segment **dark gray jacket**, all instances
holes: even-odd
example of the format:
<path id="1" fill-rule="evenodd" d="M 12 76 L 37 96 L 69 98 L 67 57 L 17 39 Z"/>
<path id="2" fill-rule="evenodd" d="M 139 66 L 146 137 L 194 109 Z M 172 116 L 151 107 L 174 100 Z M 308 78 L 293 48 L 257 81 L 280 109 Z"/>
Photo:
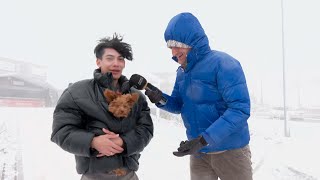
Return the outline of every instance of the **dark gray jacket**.
<path id="1" fill-rule="evenodd" d="M 140 95 L 131 112 L 127 118 L 122 119 L 118 119 L 108 112 L 108 105 L 102 93 L 103 88 L 96 79 L 79 81 L 73 84 L 66 89 L 61 96 L 54 111 L 53 120 L 51 140 L 65 150 L 75 155 L 76 163 L 76 169 L 79 174 L 107 172 L 121 167 L 125 167 L 134 171 L 138 170 L 140 153 L 147 145 L 153 136 L 153 124 L 150 115 L 150 110 L 144 96 L 141 92 L 136 90 Z M 102 134 L 102 127 L 114 132 L 118 133 L 123 140 L 125 145 L 125 150 L 123 153 L 114 155 L 109 157 L 105 156 L 97 158 L 96 156 L 98 152 L 90 147 L 93 137 Z"/>

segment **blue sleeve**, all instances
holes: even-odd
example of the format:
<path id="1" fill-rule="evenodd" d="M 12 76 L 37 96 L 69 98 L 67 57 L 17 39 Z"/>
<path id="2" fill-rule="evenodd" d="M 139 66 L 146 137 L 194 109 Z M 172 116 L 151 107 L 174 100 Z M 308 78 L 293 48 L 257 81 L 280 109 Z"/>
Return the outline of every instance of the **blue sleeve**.
<path id="1" fill-rule="evenodd" d="M 168 94 L 163 93 L 163 95 L 167 100 L 166 105 L 156 104 L 156 106 L 163 110 L 170 112 L 170 113 L 179 114 L 181 113 L 182 103 L 181 97 L 179 92 L 179 88 L 178 85 L 177 80 L 176 80 L 173 91 L 172 92 L 171 96 L 167 95 Z"/>
<path id="2" fill-rule="evenodd" d="M 231 134 L 242 128 L 247 124 L 247 120 L 250 115 L 250 100 L 247 86 L 244 73 L 240 64 L 237 60 L 233 59 L 227 59 L 221 61 L 219 65 L 219 69 L 217 73 L 217 80 L 218 90 L 221 95 L 223 99 L 227 104 L 227 108 L 223 115 L 222 115 L 202 134 L 207 142 L 210 144 L 218 144 L 225 138 Z"/>

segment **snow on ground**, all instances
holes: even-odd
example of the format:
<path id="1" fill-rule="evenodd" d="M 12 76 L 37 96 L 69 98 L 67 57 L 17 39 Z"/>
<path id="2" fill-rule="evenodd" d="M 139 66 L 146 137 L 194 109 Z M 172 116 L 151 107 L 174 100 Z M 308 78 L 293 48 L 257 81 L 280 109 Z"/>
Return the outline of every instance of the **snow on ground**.
<path id="1" fill-rule="evenodd" d="M 19 147 L 17 141 L 17 135 L 16 128 L 11 128 L 17 126 L 11 122 L 4 121 L 4 118 L 1 118 L 0 121 L 0 179 L 12 179 L 17 175 L 17 171 L 16 169 L 18 168 L 17 163 L 18 165 L 17 159 L 18 161 L 17 156 L 20 155 L 19 152 Z"/>
<path id="2" fill-rule="evenodd" d="M 15 174 L 14 170 L 20 169 L 23 173 L 23 180 L 76 180 L 80 178 L 75 169 L 75 163 L 73 155 L 60 149 L 58 146 L 50 141 L 53 108 L 0 108 L 0 129 L 5 127 L 8 133 L 0 135 L 0 146 L 6 151 L 11 153 L 3 153 L 0 148 L 0 168 L 6 163 L 8 171 Z M 250 143 L 254 172 L 254 179 L 261 180 L 299 180 L 311 180 L 320 179 L 320 174 L 318 166 L 318 162 L 320 162 L 320 148 L 317 144 L 320 133 L 320 123 L 289 122 L 291 137 L 283 137 L 283 121 L 251 117 L 249 123 L 252 137 Z M 185 140 L 185 130 L 181 124 L 171 121 L 154 118 L 155 132 L 152 140 L 142 153 L 140 161 L 140 168 L 137 173 L 141 180 L 189 179 L 189 156 L 179 158 L 172 155 L 172 151 L 175 151 L 181 140 Z M 19 159 L 19 152 L 22 160 L 21 168 L 11 168 L 8 166 Z M 4 179 L 12 180 L 12 176 L 8 176 Z M 3 170 L 0 169 L 0 177 Z"/>
<path id="3" fill-rule="evenodd" d="M 20 137 L 17 143 L 19 144 L 22 150 L 23 178 L 25 180 L 58 180 L 56 179 L 66 180 L 79 179 L 80 176 L 76 174 L 74 159 L 73 155 L 58 148 L 59 147 L 50 141 L 53 108 L 1 108 L 0 111 L 1 117 L 5 119 L 12 124 L 16 124 L 20 134 Z"/>
<path id="4" fill-rule="evenodd" d="M 284 180 L 307 179 L 309 180 L 320 179 L 320 175 L 318 163 L 320 160 L 320 146 L 318 145 L 320 134 L 320 123 L 289 122 L 290 132 L 290 137 L 284 137 L 284 123 L 283 121 L 267 119 L 250 119 L 250 123 L 252 138 L 251 142 L 250 142 L 252 150 L 254 165 L 256 171 L 254 174 L 255 179 L 275 179 Z M 257 164 L 261 161 L 261 166 Z"/>
<path id="5" fill-rule="evenodd" d="M 149 145 L 145 149 L 142 153 L 140 164 L 140 168 L 137 174 L 141 180 L 166 180 L 164 179 L 173 180 L 184 180 L 190 179 L 189 172 L 189 157 L 180 158 L 173 155 L 172 152 L 176 150 L 182 140 L 186 140 L 185 133 L 185 129 L 181 128 L 181 124 L 178 124 L 172 121 L 163 120 L 154 118 L 154 136 Z"/>

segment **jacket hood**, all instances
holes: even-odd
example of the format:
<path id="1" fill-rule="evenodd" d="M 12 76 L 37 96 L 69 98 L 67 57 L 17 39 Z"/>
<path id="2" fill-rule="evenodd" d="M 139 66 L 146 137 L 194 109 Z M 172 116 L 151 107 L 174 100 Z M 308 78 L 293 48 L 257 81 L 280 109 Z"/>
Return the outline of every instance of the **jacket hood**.
<path id="1" fill-rule="evenodd" d="M 180 13 L 172 18 L 169 22 L 165 31 L 164 36 L 166 42 L 169 40 L 174 40 L 188 45 L 192 48 L 188 54 L 187 59 L 187 70 L 192 68 L 197 61 L 201 60 L 204 55 L 211 51 L 210 48 L 208 39 L 199 21 L 193 14 L 189 13 Z M 176 57 L 171 58 L 176 61 Z"/>

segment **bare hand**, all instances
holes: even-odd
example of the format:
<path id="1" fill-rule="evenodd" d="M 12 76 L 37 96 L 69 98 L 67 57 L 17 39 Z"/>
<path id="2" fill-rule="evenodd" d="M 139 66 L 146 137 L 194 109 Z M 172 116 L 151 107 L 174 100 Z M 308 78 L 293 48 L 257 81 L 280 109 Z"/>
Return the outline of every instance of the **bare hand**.
<path id="1" fill-rule="evenodd" d="M 113 142 L 111 139 L 115 139 L 119 138 L 122 139 L 119 136 L 119 134 L 116 134 L 112 132 L 108 131 L 110 133 L 102 135 L 93 138 L 91 145 L 91 147 L 97 150 L 100 154 L 97 155 L 97 157 L 106 156 L 112 156 L 115 154 L 123 152 L 124 149 L 119 145 Z M 107 129 L 102 129 L 105 130 Z"/>
<path id="2" fill-rule="evenodd" d="M 116 144 L 122 147 L 123 147 L 123 142 L 122 138 L 118 136 L 118 137 L 110 139 L 112 141 Z M 104 128 L 102 129 L 104 133 L 105 132 L 107 134 L 114 135 L 115 133 L 108 130 Z"/>

